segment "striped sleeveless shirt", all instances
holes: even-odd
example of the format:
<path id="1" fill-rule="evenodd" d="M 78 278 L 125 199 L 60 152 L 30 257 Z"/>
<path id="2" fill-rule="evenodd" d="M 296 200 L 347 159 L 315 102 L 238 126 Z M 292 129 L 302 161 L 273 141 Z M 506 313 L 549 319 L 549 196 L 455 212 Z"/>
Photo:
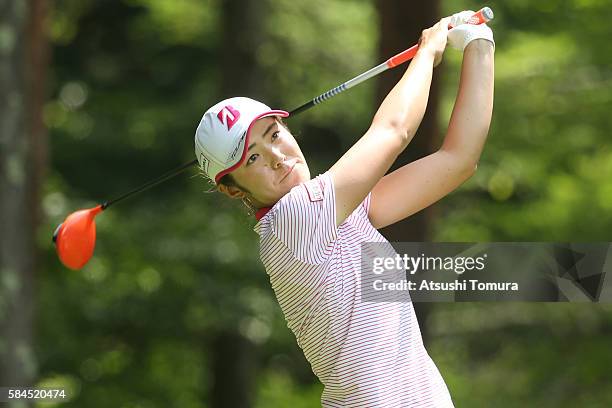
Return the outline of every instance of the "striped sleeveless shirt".
<path id="1" fill-rule="evenodd" d="M 260 237 L 260 255 L 287 323 L 315 373 L 325 387 L 320 400 L 323 407 L 380 407 L 387 408 L 420 407 L 453 407 L 448 390 L 439 372 L 424 347 L 414 310 L 407 291 L 400 295 L 409 297 L 396 302 L 369 302 L 361 297 L 361 244 L 367 242 L 389 243 L 372 225 L 368 218 L 370 194 L 340 226 L 336 226 L 336 216 L 334 186 L 331 174 L 327 172 L 307 182 L 296 186 L 263 215 L 254 228 Z"/>

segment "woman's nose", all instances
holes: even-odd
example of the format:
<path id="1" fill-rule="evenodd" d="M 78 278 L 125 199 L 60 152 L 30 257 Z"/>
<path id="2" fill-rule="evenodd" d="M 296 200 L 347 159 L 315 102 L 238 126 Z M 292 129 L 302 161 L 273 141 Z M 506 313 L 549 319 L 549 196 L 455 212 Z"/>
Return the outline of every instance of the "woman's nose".
<path id="1" fill-rule="evenodd" d="M 285 161 L 286 157 L 278 148 L 274 147 L 271 150 L 271 154 L 272 168 L 276 169 L 280 167 L 281 167 L 282 163 Z"/>

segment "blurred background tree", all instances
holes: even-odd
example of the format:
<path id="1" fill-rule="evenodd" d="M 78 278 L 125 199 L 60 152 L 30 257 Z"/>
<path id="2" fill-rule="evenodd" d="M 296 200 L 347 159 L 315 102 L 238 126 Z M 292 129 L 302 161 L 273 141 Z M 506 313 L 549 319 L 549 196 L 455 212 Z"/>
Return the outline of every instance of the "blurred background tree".
<path id="1" fill-rule="evenodd" d="M 43 124 L 41 112 L 46 99 L 46 79 L 49 45 L 44 29 L 44 23 L 47 12 L 47 2 L 43 0 L 6 2 L 0 3 L 0 232 L 0 385 L 33 385 L 37 375 L 37 365 L 33 346 L 35 342 L 34 319 L 34 309 L 37 302 L 37 270 L 41 269 L 40 251 L 36 244 L 36 234 L 41 222 L 41 189 L 47 163 L 47 131 Z"/>
<path id="2" fill-rule="evenodd" d="M 378 60 L 382 61 L 406 49 L 407 39 L 416 39 L 420 38 L 422 30 L 429 27 L 440 18 L 440 8 L 439 1 L 420 2 L 416 4 L 399 0 L 378 0 L 376 3 L 379 16 Z M 440 88 L 439 84 L 441 69 L 436 69 L 433 76 L 426 111 L 418 130 L 410 144 L 410 148 L 400 154 L 390 171 L 430 154 L 436 149 L 436 137 L 439 133 L 438 113 Z M 430 206 L 408 218 L 382 229 L 381 233 L 391 242 L 422 242 L 431 240 L 432 219 L 434 206 Z M 388 93 L 400 79 L 406 69 L 398 69 L 378 78 L 374 110 L 380 105 Z M 414 306 L 423 338 L 427 341 L 428 335 L 426 322 L 432 307 L 427 303 L 415 303 Z"/>
<path id="3" fill-rule="evenodd" d="M 420 31 L 447 14 L 486 5 L 472 1 L 428 3 L 426 11 L 409 9 L 401 2 L 338 0 L 296 2 L 288 0 L 242 1 L 204 0 L 56 0 L 45 22 L 53 52 L 42 119 L 50 135 L 50 162 L 40 201 L 46 218 L 41 228 L 29 227 L 42 253 L 36 273 L 37 293 L 21 295 L 22 300 L 36 305 L 34 327 L 29 322 L 27 307 L 9 315 L 35 330 L 32 379 L 38 385 L 60 385 L 72 389 L 76 397 L 64 407 L 213 407 L 218 406 L 317 407 L 322 389 L 287 328 L 258 257 L 258 244 L 250 220 L 239 205 L 207 191 L 210 187 L 195 170 L 98 216 L 98 241 L 94 259 L 80 272 L 67 271 L 57 261 L 49 238 L 55 226 L 72 210 L 94 205 L 193 158 L 193 132 L 204 110 L 221 98 L 245 93 L 289 110 L 416 42 Z M 441 241 L 610 241 L 612 198 L 612 151 L 609 144 L 612 77 L 610 54 L 606 52 L 611 12 L 607 1 L 579 0 L 528 2 L 487 2 L 496 11 L 496 98 L 490 137 L 476 175 L 456 192 L 390 235 L 390 239 L 407 240 L 423 235 Z M 447 382 L 457 406 L 611 406 L 611 308 L 600 304 L 481 304 L 434 304 L 422 325 L 428 334 L 427 347 Z M 378 103 L 402 67 L 288 121 L 308 157 L 313 176 L 324 171 L 366 130 Z M 449 49 L 436 75 L 439 109 L 430 103 L 427 120 L 404 161 L 437 147 L 446 127 L 458 83 L 461 54 Z M 7 108 L 2 106 L 2 178 L 6 179 L 9 147 L 3 142 L 26 132 L 5 132 Z M 9 248 L 20 235 L 5 222 L 14 222 L 2 208 L 2 247 Z M 1 310 L 5 325 L 10 297 L 3 249 Z M 8 339 L 22 334 L 3 324 L 0 355 L 15 355 L 16 346 L 5 347 Z M 1 205 L 21 206 L 20 196 L 2 189 Z M 4 69 L 0 79 L 3 88 L 20 85 Z M 2 21 L 20 25 L 2 6 Z M 2 55 L 2 64 L 13 64 L 19 57 Z M 0 45 L 12 37 L 2 27 Z M 47 66 L 44 61 L 28 65 L 39 70 Z M 26 281 L 32 268 L 16 277 Z M 11 371 L 3 360 L 2 372 Z"/>

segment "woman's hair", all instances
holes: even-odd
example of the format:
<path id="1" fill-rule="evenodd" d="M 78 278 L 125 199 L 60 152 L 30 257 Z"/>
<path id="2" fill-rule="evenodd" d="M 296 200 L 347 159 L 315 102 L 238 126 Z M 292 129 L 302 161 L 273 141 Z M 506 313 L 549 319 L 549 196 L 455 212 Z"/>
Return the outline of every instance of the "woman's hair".
<path id="1" fill-rule="evenodd" d="M 235 187 L 247 192 L 249 191 L 236 182 L 236 181 L 232 175 L 228 173 L 219 180 L 218 185 L 216 190 L 219 191 L 219 185 L 223 185 L 227 187 Z M 257 210 L 253 205 L 248 198 L 244 197 L 241 200 L 244 205 L 247 209 L 248 215 L 254 215 Z"/>
<path id="2" fill-rule="evenodd" d="M 242 187 L 238 185 L 238 184 L 230 173 L 229 173 L 220 178 L 217 184 L 221 184 L 226 186 L 227 187 L 237 187 L 242 189 Z"/>

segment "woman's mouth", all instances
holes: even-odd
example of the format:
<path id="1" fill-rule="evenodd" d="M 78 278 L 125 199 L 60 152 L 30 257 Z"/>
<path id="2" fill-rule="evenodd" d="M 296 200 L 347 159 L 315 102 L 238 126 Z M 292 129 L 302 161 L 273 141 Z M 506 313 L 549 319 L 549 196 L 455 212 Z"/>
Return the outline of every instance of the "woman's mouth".
<path id="1" fill-rule="evenodd" d="M 289 165 L 288 163 L 288 169 L 281 179 L 280 179 L 279 183 L 282 183 L 293 171 L 297 163 L 297 160 L 294 159 Z"/>

